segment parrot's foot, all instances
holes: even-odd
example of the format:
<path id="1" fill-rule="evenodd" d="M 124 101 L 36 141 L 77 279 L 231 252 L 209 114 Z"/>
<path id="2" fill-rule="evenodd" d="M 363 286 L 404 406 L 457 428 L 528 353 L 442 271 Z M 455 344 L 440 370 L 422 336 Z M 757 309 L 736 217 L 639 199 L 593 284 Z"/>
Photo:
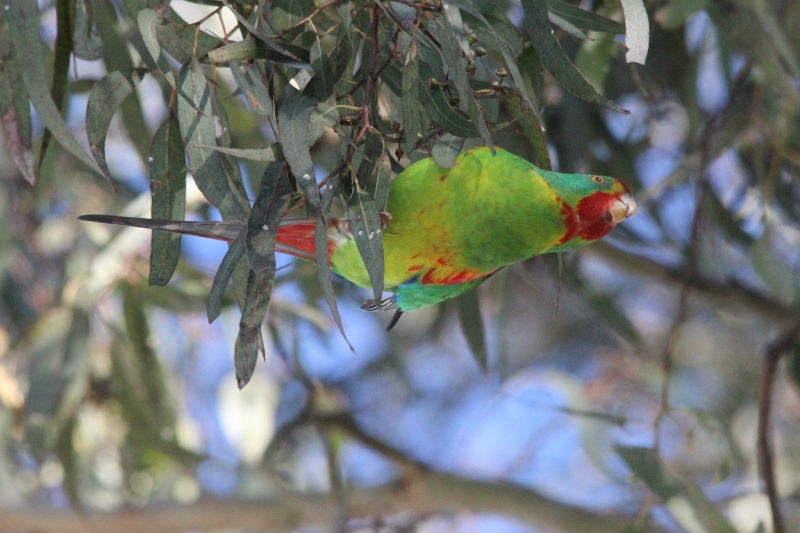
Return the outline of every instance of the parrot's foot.
<path id="1" fill-rule="evenodd" d="M 379 303 L 376 303 L 375 300 L 370 299 L 361 305 L 361 309 L 367 311 L 382 311 L 396 309 L 397 305 L 395 297 L 391 295 L 391 297 L 386 298 Z"/>
<path id="2" fill-rule="evenodd" d="M 380 211 L 379 214 L 380 219 L 381 223 L 381 229 L 384 230 L 389 227 L 390 224 L 392 219 L 392 215 L 386 211 Z"/>

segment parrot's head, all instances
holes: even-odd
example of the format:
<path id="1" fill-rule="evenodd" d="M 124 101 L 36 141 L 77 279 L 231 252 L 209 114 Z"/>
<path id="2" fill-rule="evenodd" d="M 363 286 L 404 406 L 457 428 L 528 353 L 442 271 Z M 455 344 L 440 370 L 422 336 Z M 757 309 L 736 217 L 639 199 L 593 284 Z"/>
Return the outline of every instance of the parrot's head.
<path id="1" fill-rule="evenodd" d="M 628 187 L 622 180 L 606 176 L 575 174 L 558 174 L 550 183 L 558 192 L 564 206 L 562 212 L 566 217 L 567 233 L 564 239 L 569 240 L 576 238 L 586 242 L 596 240 L 606 235 L 620 222 L 636 214 L 637 205 Z"/>
<path id="2" fill-rule="evenodd" d="M 619 179 L 604 176 L 592 175 L 580 176 L 592 184 L 584 197 L 579 200 L 575 209 L 580 229 L 578 231 L 580 237 L 586 241 L 596 240 L 606 235 L 620 222 L 634 215 L 637 209 L 637 205 L 627 185 Z"/>

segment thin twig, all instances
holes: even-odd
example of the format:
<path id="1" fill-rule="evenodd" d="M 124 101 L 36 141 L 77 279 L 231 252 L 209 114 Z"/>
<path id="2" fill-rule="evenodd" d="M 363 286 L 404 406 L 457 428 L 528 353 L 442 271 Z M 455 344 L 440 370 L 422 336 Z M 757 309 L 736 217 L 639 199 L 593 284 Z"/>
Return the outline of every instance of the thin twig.
<path id="1" fill-rule="evenodd" d="M 311 21 L 324 10 L 340 2 L 342 0 L 331 0 L 326 3 L 321 5 L 317 8 L 310 14 L 296 23 L 292 26 L 281 32 L 272 37 L 272 39 L 278 39 L 287 33 L 306 23 Z"/>
<path id="2" fill-rule="evenodd" d="M 766 350 L 764 357 L 764 368 L 760 381 L 758 391 L 758 413 L 757 454 L 760 474 L 762 478 L 771 509 L 774 533 L 787 533 L 781 510 L 774 465 L 774 452 L 769 434 L 773 392 L 777 366 L 780 360 L 787 352 L 800 338 L 800 321 L 797 321 L 789 330 Z"/>

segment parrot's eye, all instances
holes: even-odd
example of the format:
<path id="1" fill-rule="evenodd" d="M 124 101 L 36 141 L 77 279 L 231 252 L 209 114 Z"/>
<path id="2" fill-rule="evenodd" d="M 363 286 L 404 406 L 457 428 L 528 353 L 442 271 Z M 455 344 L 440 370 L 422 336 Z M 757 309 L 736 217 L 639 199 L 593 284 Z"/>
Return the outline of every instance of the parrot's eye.
<path id="1" fill-rule="evenodd" d="M 605 183 L 605 179 L 603 177 L 599 176 L 593 176 L 591 177 L 592 181 L 593 181 L 600 184 Z"/>

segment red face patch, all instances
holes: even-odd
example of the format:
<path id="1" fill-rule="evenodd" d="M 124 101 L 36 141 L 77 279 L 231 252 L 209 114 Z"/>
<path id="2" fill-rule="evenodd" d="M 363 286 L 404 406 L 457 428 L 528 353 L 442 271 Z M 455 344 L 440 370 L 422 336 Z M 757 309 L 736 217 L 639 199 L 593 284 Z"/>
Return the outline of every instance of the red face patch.
<path id="1" fill-rule="evenodd" d="M 610 208 L 615 201 L 617 201 L 619 194 L 611 194 L 604 192 L 596 192 L 591 195 L 581 200 L 578 205 L 577 209 L 581 227 L 579 235 L 584 241 L 593 241 L 601 238 L 606 235 L 613 229 L 612 219 Z"/>

